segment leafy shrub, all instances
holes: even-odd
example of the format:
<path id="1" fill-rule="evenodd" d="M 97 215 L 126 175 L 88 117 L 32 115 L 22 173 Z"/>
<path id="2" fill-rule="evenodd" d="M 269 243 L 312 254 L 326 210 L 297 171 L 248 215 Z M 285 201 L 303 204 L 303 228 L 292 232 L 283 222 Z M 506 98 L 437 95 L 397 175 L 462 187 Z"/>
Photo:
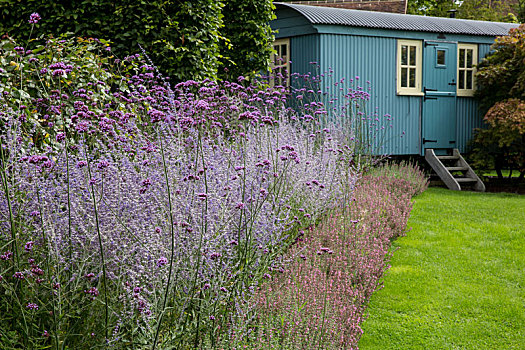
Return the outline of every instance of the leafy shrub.
<path id="1" fill-rule="evenodd" d="M 46 146 L 58 148 L 57 135 L 66 131 L 70 132 L 71 142 L 79 138 L 74 136 L 74 121 L 83 113 L 87 113 L 89 119 L 111 118 L 108 106 L 124 112 L 123 103 L 113 94 L 125 88 L 124 74 L 138 78 L 138 74 L 144 75 L 150 68 L 146 66 L 139 67 L 135 62 L 139 56 L 131 56 L 122 61 L 112 59 L 106 50 L 108 43 L 102 40 L 77 38 L 62 36 L 56 39 L 50 37 L 44 45 L 37 45 L 32 49 L 24 48 L 11 39 L 0 41 L 0 62 L 4 68 L 0 70 L 0 97 L 7 108 L 18 111 L 18 119 L 21 123 L 21 131 L 25 138 L 29 138 L 38 149 L 43 150 Z M 8 121 L 6 113 L 2 114 L 4 128 Z"/>
<path id="2" fill-rule="evenodd" d="M 488 110 L 484 118 L 487 129 L 478 129 L 471 145 L 473 163 L 475 167 L 489 169 L 496 169 L 498 176 L 502 177 L 501 169 L 517 169 L 520 173 L 520 180 L 525 176 L 525 69 L 523 63 L 525 59 L 525 24 L 510 31 L 508 36 L 498 37 L 493 47 L 494 53 L 480 63 L 477 77 L 481 86 L 478 96 L 481 100 L 482 105 Z"/>
<path id="3" fill-rule="evenodd" d="M 488 129 L 478 129 L 473 140 L 470 145 L 471 149 L 470 159 L 475 167 L 483 169 L 495 169 L 499 178 L 503 177 L 502 170 L 507 169 L 511 170 L 516 169 L 520 172 L 519 181 L 525 176 L 525 101 L 517 99 L 509 99 L 502 102 L 497 102 L 486 114 L 484 120 L 488 125 Z"/>

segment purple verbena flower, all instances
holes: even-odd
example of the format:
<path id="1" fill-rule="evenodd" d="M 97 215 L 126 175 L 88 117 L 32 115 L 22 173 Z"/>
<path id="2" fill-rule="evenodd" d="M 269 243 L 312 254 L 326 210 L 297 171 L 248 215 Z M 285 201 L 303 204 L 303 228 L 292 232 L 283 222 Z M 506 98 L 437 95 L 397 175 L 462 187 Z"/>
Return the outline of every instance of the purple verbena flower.
<path id="1" fill-rule="evenodd" d="M 34 242 L 33 241 L 29 241 L 25 244 L 24 248 L 26 252 L 31 252 L 34 245 Z"/>
<path id="2" fill-rule="evenodd" d="M 30 15 L 30 18 L 28 22 L 31 24 L 37 24 L 39 22 L 41 18 L 39 14 L 35 12 Z"/>
<path id="3" fill-rule="evenodd" d="M 161 267 L 167 264 L 168 263 L 168 259 L 166 257 L 162 257 L 158 259 L 157 264 L 158 267 Z"/>
<path id="4" fill-rule="evenodd" d="M 86 290 L 83 291 L 85 292 L 83 293 L 88 294 L 92 296 L 95 297 L 99 295 L 99 292 L 97 288 L 95 287 L 91 287 L 90 289 Z"/>
<path id="5" fill-rule="evenodd" d="M 56 141 L 59 142 L 63 142 L 61 141 L 65 140 L 65 133 L 61 132 L 57 134 L 56 137 Z"/>
<path id="6" fill-rule="evenodd" d="M 1 255 L 0 256 L 0 260 L 2 260 L 6 261 L 10 259 L 12 257 L 13 253 L 11 251 L 7 251 L 5 252 Z"/>
<path id="7" fill-rule="evenodd" d="M 97 168 L 99 169 L 103 169 L 109 167 L 109 162 L 106 160 L 102 160 L 97 164 Z"/>
<path id="8" fill-rule="evenodd" d="M 37 304 L 33 303 L 28 303 L 26 307 L 27 309 L 32 310 L 38 310 L 39 308 L 39 306 Z"/>
<path id="9" fill-rule="evenodd" d="M 61 77 L 66 75 L 65 70 L 59 69 L 57 69 L 53 71 L 52 74 L 53 77 Z"/>
<path id="10" fill-rule="evenodd" d="M 31 268 L 31 273 L 36 276 L 42 276 L 44 273 L 44 271 L 40 268 L 37 266 Z"/>

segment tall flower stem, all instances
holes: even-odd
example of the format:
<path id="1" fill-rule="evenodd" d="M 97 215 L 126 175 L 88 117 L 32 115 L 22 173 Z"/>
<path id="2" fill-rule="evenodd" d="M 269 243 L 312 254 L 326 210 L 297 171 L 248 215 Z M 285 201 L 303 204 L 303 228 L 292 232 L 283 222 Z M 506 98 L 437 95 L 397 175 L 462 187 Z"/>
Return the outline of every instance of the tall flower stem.
<path id="1" fill-rule="evenodd" d="M 42 204 L 39 207 L 39 212 L 41 228 L 41 232 L 43 241 L 43 245 L 47 248 L 46 257 L 46 267 L 49 284 L 52 290 L 53 288 L 51 279 L 50 262 L 50 258 L 48 242 L 45 232 L 44 220 L 43 215 Z M 57 319 L 56 312 L 55 299 L 52 295 L 52 310 L 53 316 L 54 334 L 56 349 L 59 350 L 59 341 L 57 325 Z M 41 203 L 40 192 L 38 185 L 36 189 L 38 203 Z M 35 179 L 38 179 L 38 177 L 35 173 Z"/>
<path id="2" fill-rule="evenodd" d="M 170 231 L 170 257 L 168 277 L 165 290 L 162 306 L 162 311 L 157 322 L 157 327 L 155 333 L 154 343 L 153 344 L 152 349 L 155 349 L 157 344 L 161 326 L 162 320 L 165 313 L 171 282 L 173 267 L 175 251 L 175 236 L 173 220 L 173 210 L 170 187 L 166 163 L 166 159 L 161 134 L 159 129 L 157 129 L 157 134 L 162 158 L 163 170 L 168 198 Z"/>
<path id="3" fill-rule="evenodd" d="M 2 180 L 2 185 L 3 185 L 9 212 L 9 218 L 11 235 L 12 243 L 12 249 L 15 255 L 16 260 L 17 270 L 19 270 L 20 264 L 20 260 L 19 255 L 17 238 L 13 215 L 12 207 L 10 197 L 8 183 L 7 175 L 7 171 L 5 163 L 4 146 L 3 139 L 0 135 L 0 153 L 2 165 L 2 174 L 1 172 Z"/>
<path id="4" fill-rule="evenodd" d="M 103 274 L 104 301 L 105 305 L 105 338 L 108 339 L 109 310 L 108 300 L 107 285 L 106 263 L 105 262 L 103 245 L 98 214 L 96 197 L 95 195 L 94 184 L 90 183 L 90 191 L 91 193 L 94 212 L 96 228 L 98 238 Z M 87 147 L 85 147 L 85 153 L 87 165 L 88 175 L 89 179 L 93 178 L 92 177 L 91 172 L 91 168 L 87 150 Z"/>
<path id="5" fill-rule="evenodd" d="M 201 252 L 202 248 L 203 238 L 207 230 L 207 219 L 203 221 L 201 228 L 201 234 L 200 234 L 198 247 L 196 251 L 197 257 L 197 264 L 194 275 L 190 291 L 191 295 L 189 302 L 185 304 L 192 304 L 194 297 L 194 290 L 197 284 L 197 279 L 199 271 L 201 267 L 202 260 L 201 256 L 202 256 Z M 208 191 L 208 186 L 206 174 L 206 167 L 204 155 L 204 151 L 202 145 L 202 131 L 199 127 L 198 136 L 198 145 L 199 149 L 202 159 L 204 172 L 203 176 L 204 176 L 205 192 L 207 195 Z M 206 196 L 202 216 L 203 218 L 207 218 L 208 204 L 208 199 Z M 184 332 L 188 318 L 189 318 L 189 313 L 186 313 L 186 317 L 184 322 L 182 334 Z M 197 318 L 197 336 L 198 333 L 200 318 Z M 197 165 L 199 160 L 199 152 L 194 163 Z M 180 337 L 179 346 L 182 339 Z"/>
<path id="6" fill-rule="evenodd" d="M 64 140 L 64 144 L 66 168 L 67 197 L 68 207 L 68 241 L 69 247 L 68 252 L 70 265 L 73 261 L 73 255 L 72 232 L 71 207 L 70 188 L 70 179 L 69 156 L 69 143 L 68 132 L 65 117 L 64 119 L 63 111 L 61 111 L 61 117 L 63 125 L 64 135 L 65 139 Z M 59 84 L 60 96 L 62 96 L 62 85 L 60 80 Z M 69 271 L 73 270 L 70 266 Z"/>

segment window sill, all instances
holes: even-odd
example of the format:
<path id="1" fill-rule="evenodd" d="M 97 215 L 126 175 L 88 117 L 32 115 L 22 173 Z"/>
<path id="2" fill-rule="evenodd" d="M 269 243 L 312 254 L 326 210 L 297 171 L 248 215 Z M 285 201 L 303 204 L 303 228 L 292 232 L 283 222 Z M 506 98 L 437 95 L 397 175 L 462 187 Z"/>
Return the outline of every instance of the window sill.
<path id="1" fill-rule="evenodd" d="M 419 91 L 397 91 L 397 95 L 400 96 L 424 96 L 425 94 L 423 92 Z"/>
<path id="2" fill-rule="evenodd" d="M 475 91 L 463 92 L 458 91 L 457 93 L 457 97 L 474 97 Z"/>

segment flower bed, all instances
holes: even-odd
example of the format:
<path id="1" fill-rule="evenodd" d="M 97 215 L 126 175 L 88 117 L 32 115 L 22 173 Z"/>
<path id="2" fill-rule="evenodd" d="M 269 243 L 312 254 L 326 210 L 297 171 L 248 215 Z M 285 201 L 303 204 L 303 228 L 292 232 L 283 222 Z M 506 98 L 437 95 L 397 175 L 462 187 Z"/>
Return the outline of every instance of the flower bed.
<path id="1" fill-rule="evenodd" d="M 314 90 L 298 89 L 296 110 L 285 107 L 290 96 L 284 87 L 273 87 L 239 78 L 238 82 L 186 81 L 172 86 L 142 54 L 118 59 L 112 56 L 105 40 L 61 37 L 27 50 L 6 38 L 0 46 L 0 119 L 0 171 L 2 188 L 0 198 L 0 348 L 184 348 L 207 348 L 243 345 L 264 334 L 272 344 L 304 344 L 290 338 L 296 326 L 318 344 L 332 339 L 338 344 L 356 343 L 363 311 L 384 270 L 389 241 L 403 233 L 410 196 L 385 185 L 386 179 L 363 177 L 358 191 L 353 193 L 360 169 L 369 166 L 369 133 L 380 130 L 377 111 L 368 116 L 364 107 L 370 95 L 357 82 L 341 96 L 345 104 L 343 125 L 329 122 L 327 109 Z M 268 281 L 285 281 L 290 271 L 309 284 L 308 294 L 316 299 L 293 311 L 289 292 L 267 304 L 273 290 Z M 290 324 L 275 324 L 275 307 L 290 313 Z"/>
<path id="2" fill-rule="evenodd" d="M 404 234 L 411 207 L 412 195 L 422 192 L 428 183 L 423 174 L 412 167 L 391 165 L 390 169 L 374 171 L 375 175 L 367 175 L 360 180 L 354 192 L 354 199 L 342 210 L 336 210 L 320 225 L 307 232 L 289 252 L 292 262 L 270 282 L 264 284 L 258 293 L 259 323 L 253 330 L 254 334 L 248 348 L 275 349 L 306 349 L 311 348 L 334 349 L 357 349 L 362 332 L 360 325 L 366 316 L 365 311 L 372 294 L 381 287 L 381 279 L 388 265 L 391 241 Z"/>
<path id="3" fill-rule="evenodd" d="M 63 346 L 73 348 L 103 347 L 106 343 L 118 348 L 195 347 L 231 336 L 231 329 L 242 329 L 253 313 L 252 294 L 272 269 L 283 264 L 281 257 L 301 229 L 312 225 L 351 194 L 357 176 L 351 148 L 343 143 L 343 129 L 328 127 L 284 107 L 284 88 L 270 88 L 239 82 L 188 81 L 172 86 L 138 55 L 120 61 L 104 55 L 105 43 L 89 39 L 50 39 L 47 44 L 28 51 L 8 41 L 2 42 L 2 59 L 13 62 L 1 75 L 0 117 L 4 120 L 1 138 L 0 259 L 0 347 L 28 347 Z"/>

